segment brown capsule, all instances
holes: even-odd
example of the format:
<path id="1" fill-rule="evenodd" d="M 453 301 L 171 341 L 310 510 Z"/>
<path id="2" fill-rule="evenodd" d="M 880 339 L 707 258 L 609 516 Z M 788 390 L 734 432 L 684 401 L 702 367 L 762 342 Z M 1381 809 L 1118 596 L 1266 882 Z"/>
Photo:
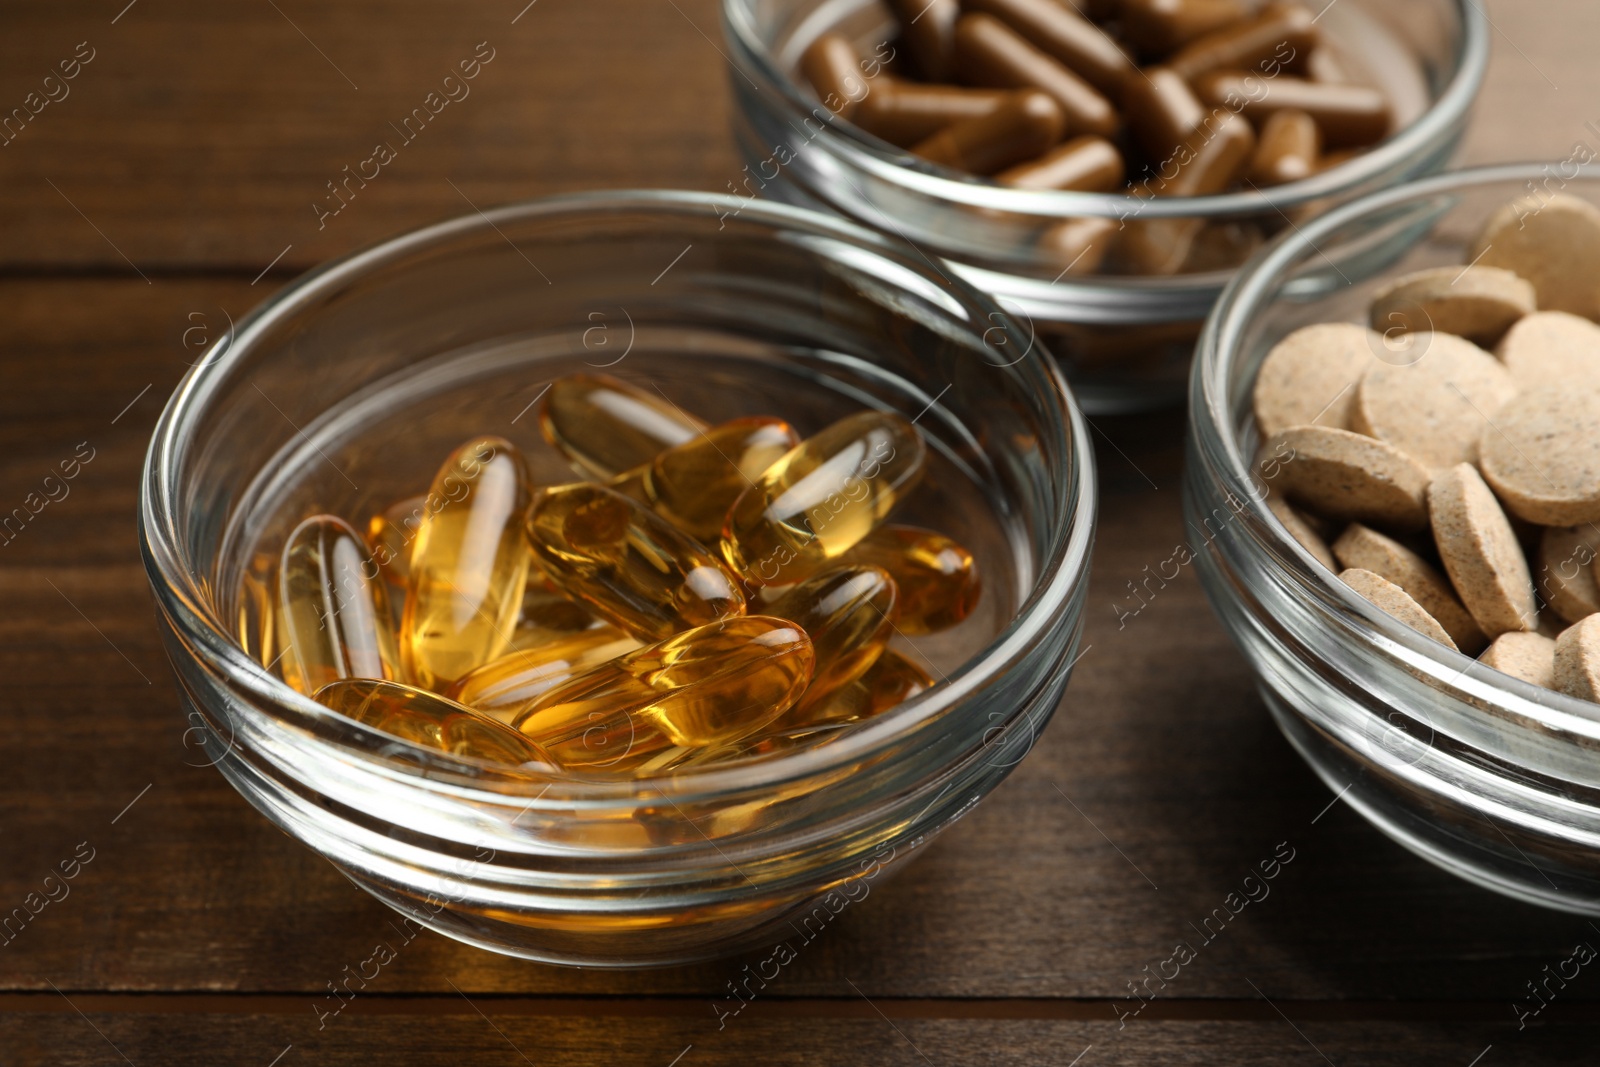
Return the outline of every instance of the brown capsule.
<path id="1" fill-rule="evenodd" d="M 1180 218 L 1134 219 L 1129 221 L 1114 242 L 1111 259 L 1117 272 L 1154 276 L 1167 276 L 1181 273 L 1205 224 L 1204 218 L 1184 217 Z"/>
<path id="2" fill-rule="evenodd" d="M 908 148 L 930 137 L 954 123 L 987 115 L 1011 95 L 1010 91 L 997 89 L 974 89 L 948 85 L 895 81 L 881 77 L 873 82 L 872 90 L 857 108 L 854 120 L 861 128 L 899 147 Z"/>
<path id="3" fill-rule="evenodd" d="M 1324 84 L 1286 75 L 1270 78 L 1239 71 L 1216 71 L 1195 79 L 1196 93 L 1213 106 L 1237 111 L 1260 124 L 1272 115 L 1285 110 L 1296 110 L 1308 114 L 1316 122 L 1326 146 L 1337 149 L 1374 144 L 1388 134 L 1391 114 L 1385 96 L 1369 86 Z"/>
<path id="4" fill-rule="evenodd" d="M 1034 244 L 1038 252 L 1050 268 L 1061 272 L 1054 277 L 1090 275 L 1100 269 L 1122 225 L 1116 218 L 1082 217 L 1067 219 L 1050 226 L 1041 233 Z"/>
<path id="5" fill-rule="evenodd" d="M 885 569 L 871 565 L 846 567 L 827 571 L 794 585 L 764 609 L 767 614 L 797 623 L 810 637 L 815 654 L 813 680 L 789 716 L 797 716 L 795 726 L 803 722 L 806 708 L 826 699 L 829 694 L 860 677 L 877 661 L 892 633 L 897 599 L 896 584 Z"/>
<path id="6" fill-rule="evenodd" d="M 1347 84 L 1353 81 L 1349 71 L 1335 50 L 1327 42 L 1323 42 L 1306 57 L 1305 68 L 1306 76 L 1312 81 L 1323 84 Z"/>
<path id="7" fill-rule="evenodd" d="M 1101 137 L 1086 135 L 1075 138 L 1032 160 L 1009 168 L 994 177 L 998 183 L 1019 188 L 1041 190 L 1111 191 L 1122 187 L 1125 171 L 1121 154 L 1113 144 Z"/>
<path id="8" fill-rule="evenodd" d="M 1256 146 L 1256 137 L 1248 120 L 1225 109 L 1218 109 L 1202 122 L 1170 159 L 1163 163 L 1149 184 L 1154 195 L 1165 197 L 1214 195 L 1228 188 L 1247 164 Z"/>
<path id="9" fill-rule="evenodd" d="M 1167 65 L 1192 82 L 1201 75 L 1215 70 L 1256 68 L 1260 65 L 1286 65 L 1315 48 L 1318 39 L 1314 16 L 1307 8 L 1292 0 L 1275 0 L 1265 6 L 1256 18 L 1241 21 L 1196 38 L 1167 60 Z"/>
<path id="10" fill-rule="evenodd" d="M 1136 72 L 1133 62 L 1118 44 L 1100 28 L 1057 0 L 965 0 L 963 9 L 991 15 L 1005 23 L 1043 52 L 1053 57 L 1113 100 L 1119 92 L 1124 80 Z"/>
<path id="11" fill-rule="evenodd" d="M 935 531 L 907 525 L 887 524 L 874 530 L 843 557 L 845 562 L 879 567 L 893 579 L 896 591 L 894 627 L 904 636 L 916 636 L 948 629 L 965 619 L 977 604 L 981 591 L 981 582 L 974 556 L 963 545 Z"/>
<path id="12" fill-rule="evenodd" d="M 655 390 L 645 390 L 610 375 L 573 374 L 559 379 L 550 386 L 540 416 L 541 431 L 548 442 L 564 454 L 578 472 L 605 481 L 647 463 L 662 450 L 685 443 L 705 431 L 707 424 L 686 412 Z"/>
<path id="13" fill-rule="evenodd" d="M 1052 97 L 1040 91 L 1029 90 L 1015 93 L 986 115 L 956 123 L 914 146 L 911 151 L 927 160 L 978 175 L 987 175 L 1039 155 L 1058 142 L 1065 126 L 1061 108 Z"/>
<path id="14" fill-rule="evenodd" d="M 443 696 L 402 684 L 362 678 L 331 682 L 316 692 L 315 699 L 329 708 L 376 729 L 425 748 L 512 766 L 534 765 L 547 768 L 555 763 L 537 743 L 500 723 Z"/>
<path id="15" fill-rule="evenodd" d="M 946 82 L 951 80 L 954 30 L 961 13 L 959 0 L 887 0 L 901 27 L 901 38 L 919 74 L 929 82 Z"/>
<path id="16" fill-rule="evenodd" d="M 1152 67 L 1141 72 L 1142 76 L 1127 80 L 1121 99 L 1126 120 L 1140 147 L 1149 158 L 1159 163 L 1166 161 L 1205 120 L 1209 111 L 1182 77 L 1167 67 Z"/>
<path id="17" fill-rule="evenodd" d="M 1236 268 L 1260 247 L 1264 239 L 1261 229 L 1254 221 L 1234 221 L 1220 220 L 1207 223 L 1196 235 L 1180 270 L 1183 274 Z"/>
<path id="18" fill-rule="evenodd" d="M 745 613 L 745 601 L 733 577 L 707 549 L 644 506 L 605 487 L 587 482 L 540 489 L 528 510 L 525 530 L 539 569 L 560 592 L 589 606 L 595 613 L 644 640 L 660 640 L 678 631 Z"/>
<path id="19" fill-rule="evenodd" d="M 1303 179 L 1315 173 L 1321 153 L 1321 135 L 1315 120 L 1305 112 L 1293 109 L 1287 109 L 1270 115 L 1262 125 L 1256 149 L 1252 155 L 1246 174 L 1249 181 L 1258 186 L 1278 185 Z"/>
<path id="20" fill-rule="evenodd" d="M 1051 95 L 1066 117 L 1066 132 L 1112 136 L 1117 132 L 1121 119 L 1108 99 L 1087 82 L 993 16 L 977 13 L 962 16 L 956 27 L 955 50 L 955 71 L 963 80 L 976 85 L 1018 89 L 1037 89 Z"/>
<path id="21" fill-rule="evenodd" d="M 728 512 L 741 493 L 771 465 L 800 443 L 800 436 L 782 419 L 758 416 L 735 419 L 709 429 L 701 436 L 659 454 L 642 470 L 641 487 L 644 500 L 660 515 L 693 537 L 711 544 L 720 534 Z"/>
<path id="22" fill-rule="evenodd" d="M 848 121 L 852 118 L 859 104 L 869 93 L 867 80 L 861 70 L 855 50 L 847 39 L 835 32 L 818 37 L 803 53 L 800 63 L 801 72 L 811 84 L 818 98 L 829 111 Z"/>
<path id="23" fill-rule="evenodd" d="M 1124 39 L 1146 55 L 1166 55 L 1199 37 L 1220 30 L 1249 16 L 1249 7 L 1240 0 L 1126 0 L 1121 4 L 1120 23 Z"/>

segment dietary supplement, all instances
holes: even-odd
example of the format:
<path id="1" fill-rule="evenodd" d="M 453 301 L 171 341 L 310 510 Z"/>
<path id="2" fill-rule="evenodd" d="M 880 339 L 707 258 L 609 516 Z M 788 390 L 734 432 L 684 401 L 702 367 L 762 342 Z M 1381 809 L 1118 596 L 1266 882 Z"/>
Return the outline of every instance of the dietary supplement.
<path id="1" fill-rule="evenodd" d="M 761 413 L 710 425 L 660 394 L 614 377 L 580 374 L 551 383 L 540 416 L 544 470 L 564 460 L 587 479 L 533 487 L 529 459 L 502 437 L 475 437 L 449 453 L 424 492 L 377 502 L 367 511 L 366 536 L 333 514 L 296 523 L 279 550 L 254 552 L 239 584 L 240 644 L 292 686 L 343 714 L 413 746 L 544 776 L 671 774 L 830 743 L 851 725 L 881 714 L 935 685 L 926 671 L 892 645 L 959 625 L 972 614 L 982 587 L 973 553 L 939 531 L 884 522 L 915 487 L 927 461 L 921 432 L 899 414 L 862 410 L 804 437 L 782 418 Z"/>
<path id="2" fill-rule="evenodd" d="M 1600 212 L 1584 201 L 1564 194 L 1510 203 L 1492 215 L 1472 245 L 1469 263 L 1415 271 L 1377 288 L 1365 325 L 1333 323 L 1298 328 L 1267 352 L 1253 387 L 1254 417 L 1263 441 L 1257 466 L 1276 519 L 1327 571 L 1381 610 L 1444 645 L 1525 682 L 1596 702 L 1600 683 L 1600 326 L 1585 315 L 1600 315 L 1591 265 L 1600 266 Z"/>

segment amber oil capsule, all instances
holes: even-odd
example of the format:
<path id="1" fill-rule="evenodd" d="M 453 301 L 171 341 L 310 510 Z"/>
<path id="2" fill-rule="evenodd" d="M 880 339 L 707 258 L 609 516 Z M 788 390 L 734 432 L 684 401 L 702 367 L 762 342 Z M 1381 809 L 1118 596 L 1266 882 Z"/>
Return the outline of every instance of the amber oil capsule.
<path id="1" fill-rule="evenodd" d="M 394 503 L 380 513 L 374 515 L 368 520 L 366 540 L 374 560 L 379 566 L 386 581 L 402 592 L 408 579 L 410 550 L 426 510 L 426 496 L 418 495 Z"/>
<path id="2" fill-rule="evenodd" d="M 1172 69 L 1152 66 L 1126 82 L 1122 97 L 1125 118 L 1139 146 L 1148 157 L 1158 163 L 1166 161 L 1202 124 L 1210 112 L 1186 81 Z"/>
<path id="3" fill-rule="evenodd" d="M 970 551 L 952 539 L 934 531 L 909 525 L 885 524 L 872 532 L 843 557 L 845 562 L 881 568 L 892 577 L 898 592 L 894 617 L 895 626 L 903 635 L 914 636 L 945 630 L 966 619 L 979 601 L 982 585 L 976 561 Z"/>
<path id="4" fill-rule="evenodd" d="M 1073 139 L 1028 162 L 1009 168 L 994 176 L 997 182 L 1019 188 L 1042 190 L 1109 191 L 1121 188 L 1125 174 L 1122 157 L 1115 145 L 1103 138 L 1085 134 Z"/>
<path id="5" fill-rule="evenodd" d="M 1116 98 L 1125 79 L 1137 73 L 1134 63 L 1118 44 L 1100 28 L 1057 0 L 965 0 L 964 10 L 986 13 L 1005 23 L 1040 50 L 1048 54 L 1112 99 Z"/>
<path id="6" fill-rule="evenodd" d="M 1012 94 L 990 113 L 951 125 L 914 146 L 911 151 L 927 160 L 979 175 L 986 175 L 1039 155 L 1059 141 L 1065 125 L 1059 105 L 1047 94 L 1033 89 Z"/>
<path id="7" fill-rule="evenodd" d="M 730 566 L 751 586 L 784 585 L 803 580 L 850 549 L 875 528 L 921 477 L 925 462 L 925 445 L 917 428 L 899 415 L 867 410 L 837 421 L 805 441 L 772 466 L 741 496 L 730 511 L 721 549 Z"/>
<path id="8" fill-rule="evenodd" d="M 1251 10 L 1240 0 L 1122 0 L 1120 22 L 1124 38 L 1145 55 L 1165 55 L 1199 37 L 1225 28 L 1246 18 Z"/>
<path id="9" fill-rule="evenodd" d="M 540 489 L 527 513 L 527 538 L 541 572 L 561 594 L 584 603 L 600 616 L 641 639 L 658 641 L 676 632 L 745 613 L 745 601 L 735 579 L 709 550 L 646 507 L 608 488 L 589 482 Z"/>
<path id="10" fill-rule="evenodd" d="M 538 568 L 531 565 L 521 608 L 515 629 L 506 649 L 508 653 L 538 646 L 550 641 L 559 640 L 588 629 L 606 625 L 584 605 L 566 597 L 550 585 Z"/>
<path id="11" fill-rule="evenodd" d="M 283 653 L 279 663 L 286 683 L 308 696 L 334 680 L 357 677 L 384 679 L 396 677 L 397 654 L 386 590 L 362 538 L 349 524 L 334 516 L 320 515 L 303 520 L 288 537 L 279 565 L 277 602 L 278 641 Z"/>
<path id="12" fill-rule="evenodd" d="M 984 116 L 1010 96 L 1010 91 L 999 89 L 977 89 L 946 85 L 906 82 L 880 77 L 873 82 L 872 90 L 855 111 L 854 122 L 865 130 L 898 147 L 908 148 L 930 137 L 954 123 Z"/>
<path id="13" fill-rule="evenodd" d="M 333 682 L 317 691 L 314 698 L 331 709 L 364 724 L 420 746 L 460 756 L 515 766 L 533 764 L 547 768 L 555 764 L 535 742 L 506 726 L 442 696 L 404 684 L 368 679 L 350 679 Z"/>
<path id="14" fill-rule="evenodd" d="M 791 621 L 761 616 L 728 619 L 683 632 L 593 668 L 546 692 L 513 721 L 517 730 L 540 745 L 561 767 L 624 770 L 641 767 L 666 748 L 681 747 L 688 753 L 701 747 L 729 742 L 761 730 L 791 706 L 812 679 L 813 647 L 807 635 Z"/>
<path id="15" fill-rule="evenodd" d="M 1315 173 L 1321 154 L 1321 134 L 1315 121 L 1304 111 L 1288 109 L 1271 114 L 1263 124 L 1246 173 L 1248 180 L 1259 186 L 1277 185 L 1303 179 Z"/>
<path id="16" fill-rule="evenodd" d="M 763 609 L 768 614 L 795 622 L 808 634 L 814 647 L 814 678 L 797 705 L 797 713 L 803 716 L 805 707 L 825 699 L 829 694 L 861 676 L 878 659 L 893 632 L 893 620 L 897 599 L 896 585 L 888 572 L 876 566 L 855 566 L 828 570 L 796 584 Z"/>
<path id="17" fill-rule="evenodd" d="M 1115 134 L 1121 121 L 1110 101 L 1093 86 L 1029 42 L 1003 22 L 989 15 L 979 13 L 964 15 L 957 24 L 955 42 L 955 69 L 959 77 L 970 84 L 1011 89 L 1037 89 L 1050 95 L 1062 109 L 1070 134 L 1090 133 L 1108 137 Z"/>
<path id="18" fill-rule="evenodd" d="M 850 723 L 869 718 L 908 700 L 933 686 L 934 682 L 925 670 L 895 650 L 889 649 L 858 679 L 836 690 L 825 700 L 806 708 L 804 718 L 806 724 L 815 727 Z M 787 724 L 800 726 L 799 717 L 792 711 L 777 722 L 780 728 Z"/>
<path id="19" fill-rule="evenodd" d="M 712 544 L 719 537 L 729 509 L 746 487 L 753 483 L 767 468 L 800 443 L 800 436 L 784 420 L 768 417 L 746 417 L 723 423 L 686 443 L 660 453 L 642 470 L 641 485 L 643 496 L 659 515 L 695 538 Z"/>
<path id="20" fill-rule="evenodd" d="M 1196 79 L 1195 86 L 1200 97 L 1214 106 L 1230 108 L 1259 123 L 1284 110 L 1295 110 L 1310 115 L 1320 130 L 1324 145 L 1334 149 L 1371 145 L 1387 135 L 1391 120 L 1387 99 L 1378 89 L 1356 84 L 1326 84 L 1286 75 L 1268 79 L 1248 72 L 1216 71 Z"/>
<path id="21" fill-rule="evenodd" d="M 453 700 L 507 723 L 543 694 L 580 673 L 642 647 L 641 642 L 614 626 L 603 624 L 597 627 L 554 638 L 536 647 L 510 652 L 471 671 L 456 682 L 446 694 Z"/>
<path id="22" fill-rule="evenodd" d="M 803 53 L 800 63 L 801 72 L 812 85 L 819 99 L 829 111 L 847 120 L 852 118 L 858 105 L 869 93 L 867 82 L 860 68 L 855 50 L 847 39 L 835 32 L 818 37 Z"/>
<path id="23" fill-rule="evenodd" d="M 888 5 L 894 13 L 901 28 L 901 37 L 919 74 L 929 82 L 948 82 L 952 76 L 952 57 L 955 25 L 961 13 L 959 0 L 888 0 Z"/>
<path id="24" fill-rule="evenodd" d="M 1263 63 L 1287 64 L 1311 51 L 1317 44 L 1315 18 L 1307 8 L 1292 0 L 1275 0 L 1266 5 L 1256 17 L 1237 22 L 1194 39 L 1166 61 L 1166 65 L 1192 82 L 1201 75 L 1215 70 L 1230 69 L 1244 70 L 1256 68 Z"/>
<path id="25" fill-rule="evenodd" d="M 551 385 L 541 412 L 541 429 L 547 441 L 563 453 L 579 472 L 603 482 L 651 461 L 658 452 L 687 442 L 704 431 L 708 426 L 653 390 L 648 391 L 611 376 L 582 374 L 563 377 Z"/>
<path id="26" fill-rule="evenodd" d="M 279 557 L 271 553 L 257 552 L 252 555 L 251 561 L 240 579 L 236 636 L 246 654 L 265 666 L 275 666 L 277 657 L 276 611 L 277 591 L 276 573 Z"/>
<path id="27" fill-rule="evenodd" d="M 471 669 L 499 655 L 510 640 L 523 599 L 530 558 L 520 527 L 529 502 L 528 475 L 523 457 L 508 441 L 493 436 L 471 440 L 452 453 L 437 473 L 426 501 L 426 512 L 412 545 L 401 642 L 403 659 L 410 681 L 427 689 L 440 690 Z"/>

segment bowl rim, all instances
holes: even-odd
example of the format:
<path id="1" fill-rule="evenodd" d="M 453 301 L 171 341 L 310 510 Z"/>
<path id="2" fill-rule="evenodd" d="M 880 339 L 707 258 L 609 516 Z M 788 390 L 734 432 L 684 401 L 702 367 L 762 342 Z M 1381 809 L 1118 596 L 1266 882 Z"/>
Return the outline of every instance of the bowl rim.
<path id="1" fill-rule="evenodd" d="M 1222 489 L 1242 499 L 1257 522 L 1241 527 L 1252 557 L 1284 585 L 1314 593 L 1326 608 L 1339 610 L 1364 645 L 1401 659 L 1438 689 L 1466 688 L 1493 696 L 1499 708 L 1538 726 L 1541 733 L 1600 741 L 1600 706 L 1490 669 L 1473 671 L 1479 660 L 1437 642 L 1398 621 L 1339 582 L 1327 579 L 1326 570 L 1269 510 L 1249 474 L 1254 458 L 1246 456 L 1233 432 L 1235 410 L 1229 398 L 1228 374 L 1253 318 L 1275 300 L 1278 288 L 1296 266 L 1320 252 L 1319 244 L 1347 226 L 1403 205 L 1496 183 L 1548 179 L 1553 161 L 1496 164 L 1453 171 L 1383 189 L 1348 202 L 1295 230 L 1281 234 L 1259 252 L 1230 280 L 1201 331 L 1190 381 L 1190 439 L 1212 473 L 1222 480 Z M 1600 180 L 1600 166 L 1579 165 L 1576 176 L 1559 178 L 1563 185 Z"/>
<path id="2" fill-rule="evenodd" d="M 1307 178 L 1266 189 L 1194 197 L 1140 198 L 1125 194 L 1012 189 L 979 179 L 943 176 L 947 169 L 926 163 L 925 170 L 906 165 L 906 152 L 844 122 L 802 93 L 797 82 L 782 71 L 754 28 L 747 0 L 721 0 L 723 32 L 741 63 L 728 56 L 733 71 L 749 80 L 754 73 L 787 105 L 793 118 L 822 124 L 816 138 L 872 178 L 957 205 L 1053 218 L 1084 217 L 1145 218 L 1230 217 L 1286 211 L 1315 200 L 1345 194 L 1428 150 L 1428 146 L 1464 119 L 1481 88 L 1488 65 L 1492 28 L 1487 14 L 1475 0 L 1448 0 L 1458 15 L 1460 34 L 1453 68 L 1443 90 L 1413 123 L 1354 159 Z"/>
<path id="3" fill-rule="evenodd" d="M 1026 339 L 1009 315 L 985 293 L 944 274 L 908 243 L 839 218 L 783 204 L 750 202 L 723 194 L 657 189 L 623 189 L 563 194 L 479 209 L 378 241 L 312 269 L 265 298 L 216 341 L 178 384 L 162 411 L 145 455 L 137 511 L 141 556 L 158 605 L 189 652 L 249 698 L 238 709 L 249 722 L 281 736 L 288 732 L 338 755 L 366 757 L 385 778 L 400 775 L 487 803 L 525 800 L 536 785 L 544 787 L 527 807 L 551 792 L 553 802 L 660 796 L 699 801 L 828 773 L 913 734 L 940 714 L 965 702 L 975 716 L 984 710 L 971 700 L 1039 642 L 1087 578 L 1097 510 L 1096 475 L 1088 426 L 1062 374 L 1042 348 L 1038 359 L 994 364 L 996 371 L 1023 375 L 1040 395 L 1057 450 L 1066 461 L 1053 487 L 1061 503 L 1030 589 L 1005 627 L 951 675 L 950 680 L 826 745 L 719 769 L 706 767 L 653 777 L 509 774 L 499 765 L 400 742 L 429 770 L 424 775 L 377 754 L 297 728 L 275 710 L 284 704 L 305 722 L 330 724 L 339 734 L 393 749 L 398 739 L 334 712 L 288 686 L 248 655 L 216 612 L 205 580 L 189 564 L 177 518 L 184 486 L 175 479 L 183 452 L 178 435 L 202 412 L 244 354 L 282 320 L 368 274 L 462 239 L 526 221 L 636 212 L 697 219 L 738 217 L 783 231 L 830 238 L 894 259 L 966 305 L 978 321 L 1006 331 L 1010 345 Z"/>

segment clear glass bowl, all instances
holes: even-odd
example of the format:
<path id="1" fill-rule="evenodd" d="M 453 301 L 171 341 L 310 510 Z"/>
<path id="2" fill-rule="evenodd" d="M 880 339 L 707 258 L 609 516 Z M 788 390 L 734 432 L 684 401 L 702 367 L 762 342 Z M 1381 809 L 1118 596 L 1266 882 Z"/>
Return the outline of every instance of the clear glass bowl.
<path id="1" fill-rule="evenodd" d="M 1589 914 L 1600 914 L 1600 707 L 1510 678 L 1408 629 L 1342 585 L 1285 531 L 1264 506 L 1248 474 L 1257 444 L 1250 400 L 1255 373 L 1270 346 L 1299 326 L 1326 321 L 1364 321 L 1372 294 L 1389 276 L 1426 267 L 1465 264 L 1472 239 L 1496 207 L 1531 192 L 1565 192 L 1600 204 L 1600 178 L 1571 164 L 1482 168 L 1431 178 L 1347 204 L 1286 237 L 1250 265 L 1225 291 L 1201 338 L 1192 383 L 1185 509 L 1198 572 L 1215 609 L 1253 668 L 1266 703 L 1288 739 L 1330 787 L 1393 839 L 1450 871 L 1516 898 Z"/>
<path id="2" fill-rule="evenodd" d="M 880 0 L 723 0 L 723 24 L 735 103 L 735 133 L 747 165 L 726 187 L 740 197 L 762 196 L 831 211 L 875 229 L 898 235 L 996 299 L 1042 338 L 1061 362 L 1082 404 L 1090 414 L 1164 406 L 1181 400 L 1199 327 L 1234 269 L 1157 276 L 1075 274 L 1038 247 L 1036 238 L 1050 223 L 1073 217 L 1111 218 L 1124 226 L 1204 219 L 1223 245 L 1237 244 L 1238 234 L 1276 233 L 1360 194 L 1441 169 L 1461 137 L 1486 67 L 1491 29 L 1477 0 L 1334 0 L 1317 20 L 1325 36 L 1342 42 L 1390 92 L 1402 128 L 1375 149 L 1303 181 L 1262 190 L 1192 198 L 1143 199 L 1117 194 L 1017 190 L 937 167 L 829 115 L 797 73 L 801 53 L 823 32 L 842 31 L 866 54 L 891 34 L 892 18 Z"/>
<path id="3" fill-rule="evenodd" d="M 413 232 L 315 271 L 271 297 L 217 345 L 170 399 L 148 452 L 139 512 L 143 553 L 200 763 L 213 763 L 252 804 L 371 893 L 418 922 L 474 945 L 545 961 L 605 966 L 653 965 L 717 955 L 759 942 L 773 929 L 825 921 L 989 792 L 1024 755 L 1062 696 L 1079 636 L 1095 510 L 1094 474 L 1085 426 L 1059 374 L 991 300 L 960 282 L 951 284 L 908 246 L 839 221 L 781 205 L 755 205 L 728 219 L 734 200 L 695 193 L 638 192 L 573 196 L 509 206 Z M 473 434 L 500 433 L 524 450 L 541 483 L 573 480 L 561 458 L 539 440 L 535 401 L 557 375 L 602 370 L 654 388 L 711 421 L 745 413 L 780 413 L 805 433 L 865 407 L 913 417 L 929 442 L 929 474 L 897 516 L 938 527 L 971 546 L 987 576 L 979 610 L 952 631 L 915 641 L 942 684 L 824 745 L 660 778 L 542 778 L 417 747 L 344 718 L 292 690 L 247 655 L 234 637 L 241 577 L 304 514 L 329 510 L 357 520 L 418 490 L 450 449 Z"/>

